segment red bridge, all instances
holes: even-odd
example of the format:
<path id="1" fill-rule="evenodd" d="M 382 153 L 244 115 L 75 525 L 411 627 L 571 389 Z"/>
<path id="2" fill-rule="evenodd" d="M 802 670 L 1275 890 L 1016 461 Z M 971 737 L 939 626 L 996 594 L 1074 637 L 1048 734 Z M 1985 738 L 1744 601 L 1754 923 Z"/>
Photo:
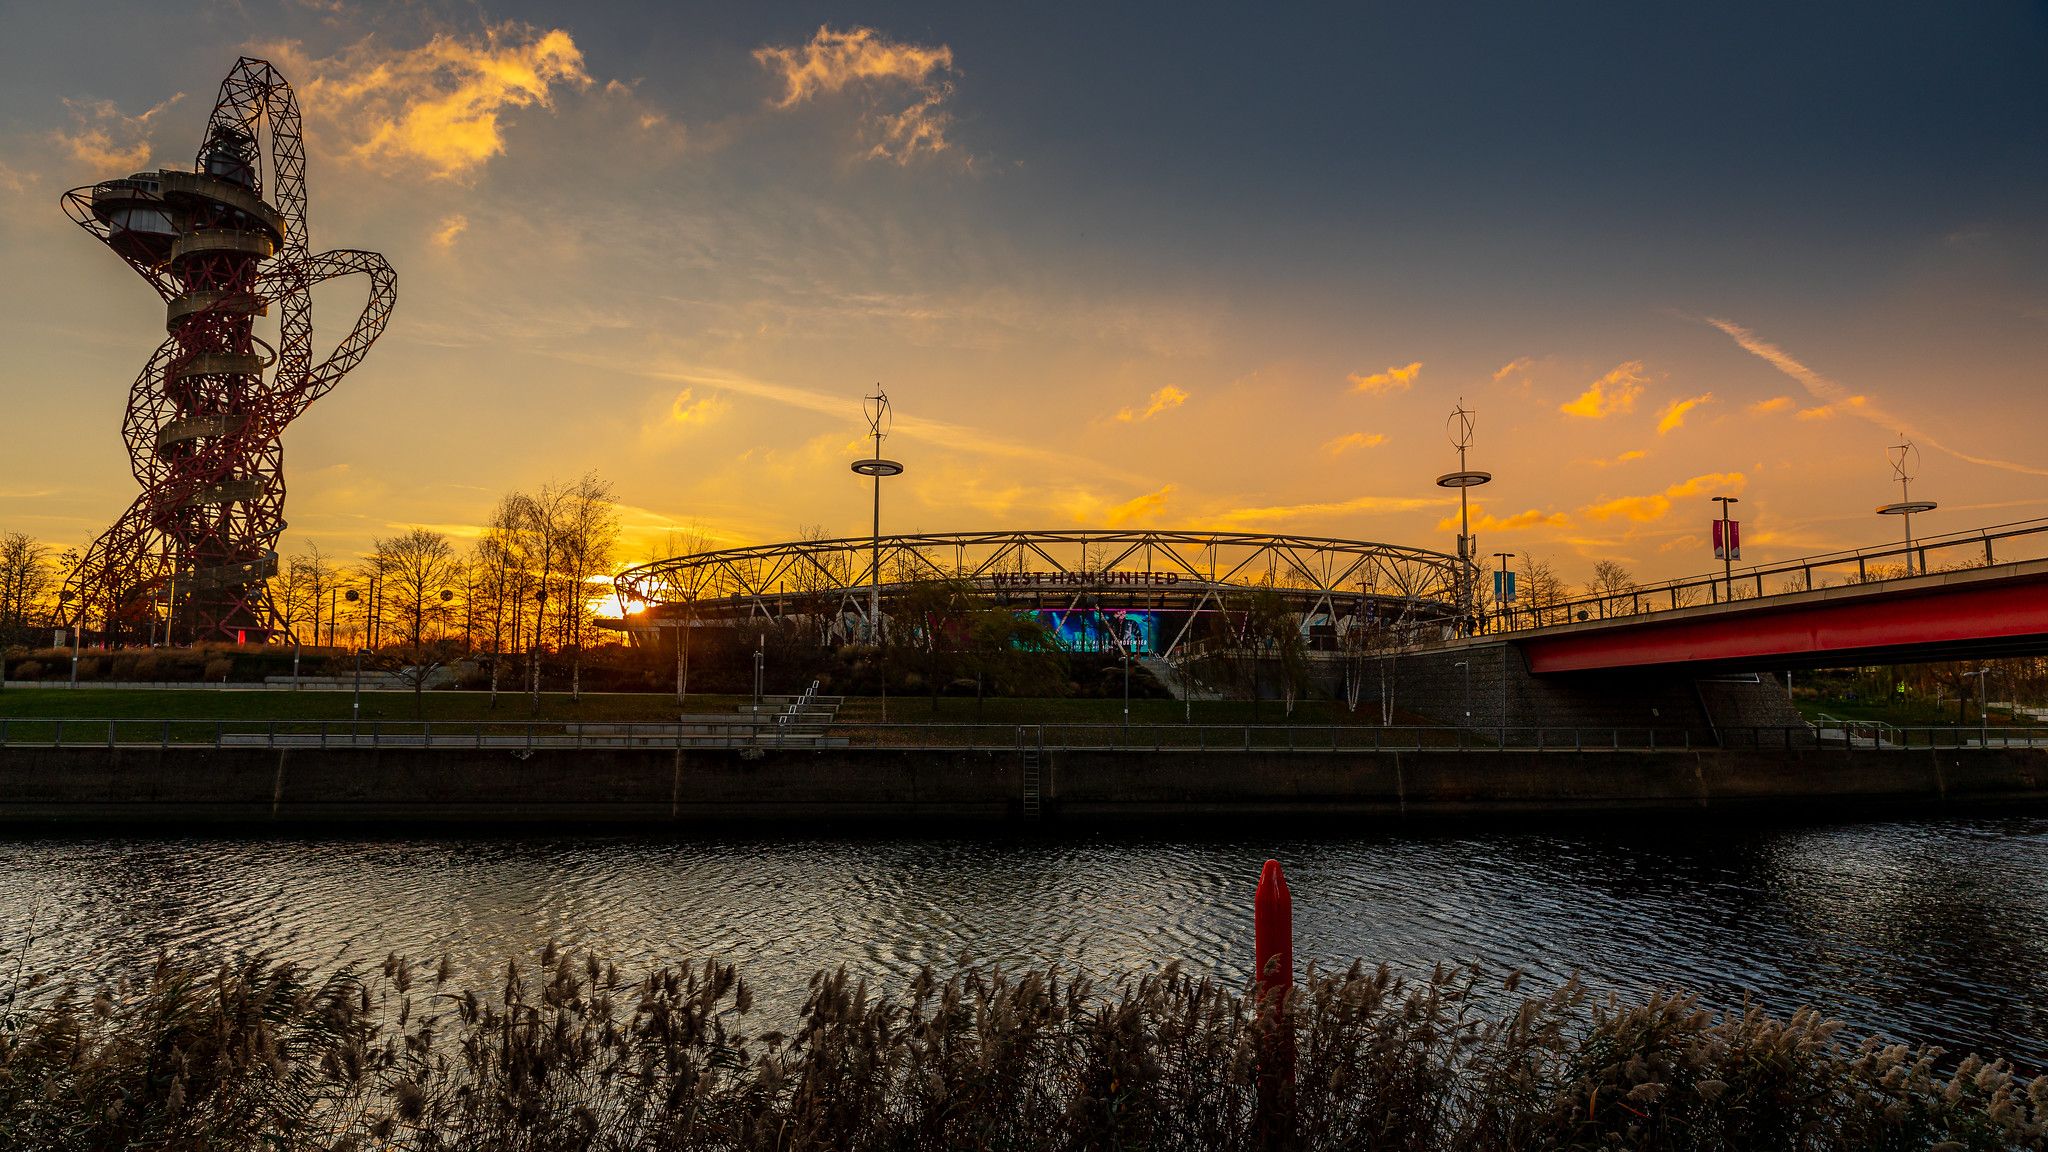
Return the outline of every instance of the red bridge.
<path id="1" fill-rule="evenodd" d="M 1717 576 L 1548 606 L 1539 613 L 1542 622 L 1494 635 L 1521 650 L 1530 673 L 1545 674 L 1640 668 L 1765 670 L 2048 654 L 2048 558 L 1989 564 L 2002 542 L 2048 543 L 2048 522 L 2039 521 L 1918 542 L 1911 548 L 1822 557 L 1736 573 L 1732 582 Z M 1977 565 L 1880 580 L 1870 562 L 1888 556 L 1914 560 L 1913 571 L 1928 572 L 1928 555 L 1964 547 Z M 1860 582 L 1814 588 L 1814 573 L 1854 563 Z M 1780 577 L 1797 587 L 1803 573 L 1803 589 L 1731 600 L 1725 589 L 1762 591 L 1766 577 Z M 1641 612 L 1666 597 L 1680 607 Z"/>

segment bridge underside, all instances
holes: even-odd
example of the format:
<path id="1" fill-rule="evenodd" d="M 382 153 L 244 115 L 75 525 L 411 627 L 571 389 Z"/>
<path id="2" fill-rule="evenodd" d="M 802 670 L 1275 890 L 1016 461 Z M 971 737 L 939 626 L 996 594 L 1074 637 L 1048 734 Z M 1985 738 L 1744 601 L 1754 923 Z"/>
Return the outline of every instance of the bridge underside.
<path id="1" fill-rule="evenodd" d="M 1727 670 L 1760 671 L 2048 654 L 2048 563 L 2036 562 L 1942 573 L 1876 585 L 1853 585 L 1660 613 L 1650 616 L 1566 625 L 1504 636 L 1522 651 L 1531 674 L 1543 675 L 1643 668 L 1690 668 L 1704 674 Z"/>

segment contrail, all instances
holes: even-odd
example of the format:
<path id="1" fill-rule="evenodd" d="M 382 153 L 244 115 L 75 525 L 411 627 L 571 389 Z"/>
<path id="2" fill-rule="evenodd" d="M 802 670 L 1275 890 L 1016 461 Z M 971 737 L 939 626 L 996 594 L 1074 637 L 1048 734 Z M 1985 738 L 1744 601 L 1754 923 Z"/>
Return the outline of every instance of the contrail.
<path id="1" fill-rule="evenodd" d="M 1949 447 L 1895 414 L 1870 403 L 1849 403 L 1856 398 L 1850 389 L 1814 371 L 1776 345 L 1762 339 L 1746 328 L 1729 321 L 1708 317 L 1706 322 L 1727 334 L 1742 348 L 1771 364 L 1787 376 L 1802 384 L 1813 397 L 1831 406 L 1837 405 L 1874 423 L 1897 430 L 1917 442 L 1966 462 L 2028 475 L 2048 476 L 2048 470 L 2009 461 L 1972 455 Z"/>

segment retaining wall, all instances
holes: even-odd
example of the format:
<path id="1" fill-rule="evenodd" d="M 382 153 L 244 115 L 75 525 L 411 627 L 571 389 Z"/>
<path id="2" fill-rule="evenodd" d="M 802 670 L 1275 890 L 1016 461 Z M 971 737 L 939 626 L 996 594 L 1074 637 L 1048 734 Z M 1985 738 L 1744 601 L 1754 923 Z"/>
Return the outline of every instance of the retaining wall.
<path id="1" fill-rule="evenodd" d="M 939 832 L 1019 821 L 1025 776 L 1016 752 L 840 749 L 770 752 L 751 760 L 734 750 L 509 750 L 343 749 L 27 748 L 0 748 L 0 825 L 121 824 L 171 831 L 203 825 L 611 824 L 634 825 L 911 824 Z M 1348 819 L 1619 811 L 1933 810 L 1943 806 L 1999 806 L 2048 800 L 2048 749 L 1845 750 L 1839 749 L 1646 751 L 1197 752 L 1046 751 L 1041 777 L 1042 820 L 1048 825 L 1269 817 Z"/>

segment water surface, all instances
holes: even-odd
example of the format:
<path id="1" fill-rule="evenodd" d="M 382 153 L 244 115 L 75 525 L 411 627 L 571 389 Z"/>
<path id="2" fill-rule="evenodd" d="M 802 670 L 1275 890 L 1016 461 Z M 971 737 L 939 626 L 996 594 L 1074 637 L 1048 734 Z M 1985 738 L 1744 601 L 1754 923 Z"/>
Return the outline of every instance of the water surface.
<path id="1" fill-rule="evenodd" d="M 1631 832 L 1394 834 L 1320 840 L 1125 838 L 1038 840 L 633 837 L 320 839 L 91 837 L 0 839 L 0 913 L 10 949 L 28 945 L 28 965 L 91 978 L 142 965 L 166 948 L 216 955 L 255 950 L 318 964 L 447 953 L 473 974 L 554 941 L 601 950 L 628 965 L 711 957 L 737 961 L 765 1004 L 797 1002 L 812 971 L 843 964 L 897 986 L 923 963 L 1060 961 L 1110 978 L 1178 961 L 1236 982 L 1250 975 L 1250 890 L 1267 855 L 1285 862 L 1296 899 L 1297 958 L 1330 966 L 1385 961 L 1415 972 L 1447 960 L 1525 971 L 1545 986 L 1578 972 L 1594 989 L 1636 995 L 1680 985 L 1725 1009 L 1751 999 L 1780 1014 L 1811 1004 L 1869 1033 L 2010 1057 L 2030 1071 L 2048 1067 L 2048 818 L 1757 828 L 1654 824 Z"/>

